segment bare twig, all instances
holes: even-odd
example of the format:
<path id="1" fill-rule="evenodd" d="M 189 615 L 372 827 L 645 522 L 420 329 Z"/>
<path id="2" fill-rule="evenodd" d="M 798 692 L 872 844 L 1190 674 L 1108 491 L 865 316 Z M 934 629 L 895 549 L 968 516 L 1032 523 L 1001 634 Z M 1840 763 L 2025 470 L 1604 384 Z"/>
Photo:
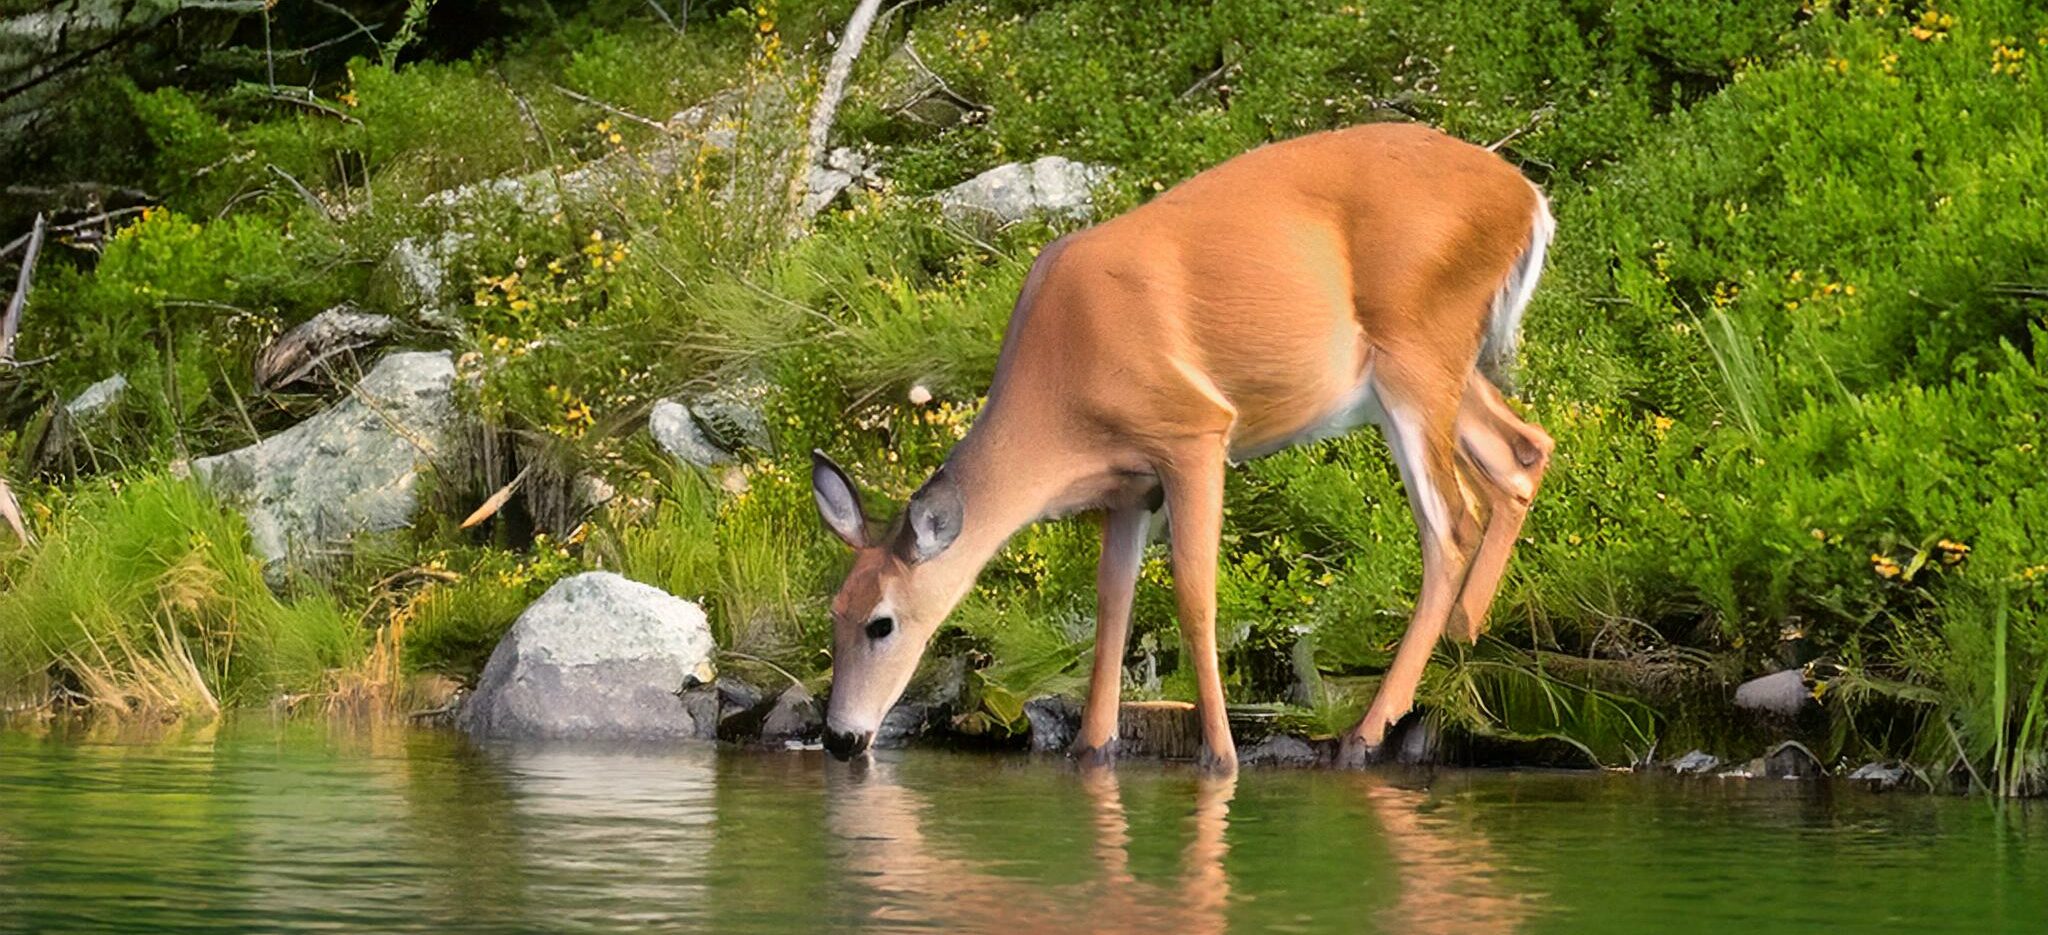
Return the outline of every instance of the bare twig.
<path id="1" fill-rule="evenodd" d="M 1524 124 L 1484 148 L 1491 152 L 1496 152 L 1509 143 L 1531 132 L 1538 127 L 1541 122 L 1549 117 L 1554 110 L 1554 105 L 1546 104 L 1532 113 Z"/>
<path id="2" fill-rule="evenodd" d="M 13 345 L 32 285 L 34 271 L 45 236 L 46 222 L 45 216 L 38 212 L 35 218 L 17 278 L 16 286 L 0 320 L 0 364 L 12 365 L 14 361 Z"/>
<path id="3" fill-rule="evenodd" d="M 1177 101 L 1185 101 L 1200 93 L 1220 79 L 1235 71 L 1239 66 L 1234 62 L 1226 62 L 1198 80 L 1177 97 Z"/>
<path id="4" fill-rule="evenodd" d="M 360 126 L 362 122 L 354 117 L 312 98 L 282 93 L 274 93 L 265 96 L 270 100 L 294 105 L 322 115 L 329 116 L 348 124 Z"/>
<path id="5" fill-rule="evenodd" d="M 615 115 L 647 126 L 664 133 L 668 132 L 667 126 L 660 122 L 597 99 L 582 94 L 557 84 L 552 86 L 554 90 L 572 99 L 606 111 Z"/>
<path id="6" fill-rule="evenodd" d="M 803 682 L 783 668 L 771 661 L 755 655 L 733 650 L 722 650 L 721 654 L 730 657 L 762 665 L 780 674 L 794 685 L 801 687 Z"/>
<path id="7" fill-rule="evenodd" d="M 1987 289 L 1991 294 L 2027 300 L 2048 301 L 2048 285 L 2039 285 L 2001 282 L 1992 285 Z"/>

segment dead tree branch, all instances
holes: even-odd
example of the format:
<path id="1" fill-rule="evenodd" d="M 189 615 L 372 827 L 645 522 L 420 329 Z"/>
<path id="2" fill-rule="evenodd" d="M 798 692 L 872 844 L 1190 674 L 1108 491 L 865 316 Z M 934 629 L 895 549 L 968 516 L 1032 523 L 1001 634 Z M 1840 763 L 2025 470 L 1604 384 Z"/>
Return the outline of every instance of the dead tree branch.
<path id="1" fill-rule="evenodd" d="M 15 288 L 4 312 L 0 317 L 0 365 L 12 366 L 15 362 L 13 346 L 22 314 L 26 307 L 35 269 L 46 231 L 46 218 L 38 212 L 22 259 Z"/>
<path id="2" fill-rule="evenodd" d="M 880 7 L 880 0 L 862 0 L 851 15 L 828 67 L 819 97 L 812 111 L 803 149 L 791 175 L 787 202 L 795 225 L 801 225 L 800 208 L 807 189 L 811 169 L 822 161 L 827 151 L 830 131 L 846 89 L 846 83 L 854 63 L 866 41 Z"/>
<path id="3" fill-rule="evenodd" d="M 612 104 L 593 98 L 557 84 L 552 86 L 554 90 L 574 100 L 600 109 L 615 115 L 644 125 L 667 134 L 668 128 L 664 123 L 632 112 Z"/>

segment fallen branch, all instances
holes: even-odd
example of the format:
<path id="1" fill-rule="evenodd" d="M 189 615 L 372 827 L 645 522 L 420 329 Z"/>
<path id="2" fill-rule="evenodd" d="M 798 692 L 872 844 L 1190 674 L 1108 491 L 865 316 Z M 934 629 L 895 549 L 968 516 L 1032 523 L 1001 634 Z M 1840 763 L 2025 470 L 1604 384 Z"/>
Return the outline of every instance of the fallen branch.
<path id="1" fill-rule="evenodd" d="M 668 133 L 668 127 L 663 123 L 577 92 L 557 84 L 552 86 L 557 92 L 572 99 L 598 108 L 615 115 L 644 125 L 664 133 Z"/>
<path id="2" fill-rule="evenodd" d="M 787 203 L 792 216 L 793 233 L 799 232 L 805 219 L 800 216 L 800 207 L 807 190 L 811 170 L 823 160 L 835 114 L 845 94 L 845 86 L 852 67 L 866 41 L 879 9 L 881 0 L 862 0 L 851 15 L 827 70 L 819 97 L 813 109 L 800 159 L 791 175 Z"/>
<path id="3" fill-rule="evenodd" d="M 46 222 L 45 216 L 38 212 L 28 240 L 13 293 L 0 320 L 0 365 L 14 365 L 13 346 L 22 314 L 25 309 L 32 284 L 34 271 L 45 236 Z"/>

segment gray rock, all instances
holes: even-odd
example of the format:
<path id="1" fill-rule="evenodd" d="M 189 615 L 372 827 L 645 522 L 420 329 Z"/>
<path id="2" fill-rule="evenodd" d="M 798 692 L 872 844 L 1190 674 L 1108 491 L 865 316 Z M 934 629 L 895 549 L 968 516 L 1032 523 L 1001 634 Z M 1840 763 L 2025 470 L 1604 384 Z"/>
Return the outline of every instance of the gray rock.
<path id="1" fill-rule="evenodd" d="M 1391 743 L 1394 761 L 1404 765 L 1436 765 L 1443 762 L 1446 748 L 1444 733 L 1436 718 L 1426 715 L 1411 714 L 1395 724 L 1391 729 Z"/>
<path id="2" fill-rule="evenodd" d="M 1041 213 L 1083 219 L 1092 215 L 1092 189 L 1114 171 L 1108 167 L 1084 164 L 1058 156 L 1048 156 L 1029 163 L 1009 163 L 990 170 L 937 194 L 943 213 L 957 219 L 986 218 L 1006 225 Z"/>
<path id="3" fill-rule="evenodd" d="M 1807 705 L 1813 702 L 1801 671 L 1797 669 L 1789 669 L 1747 681 L 1736 688 L 1734 704 L 1740 708 L 1784 716 L 1796 715 Z"/>
<path id="4" fill-rule="evenodd" d="M 861 154 L 848 148 L 841 147 L 831 150 L 820 164 L 811 167 L 807 181 L 807 189 L 802 206 L 804 217 L 813 216 L 828 207 L 849 189 L 878 187 L 880 183 L 876 168 Z"/>
<path id="5" fill-rule="evenodd" d="M 281 581 L 286 563 L 305 560 L 360 533 L 397 529 L 409 525 L 418 506 L 417 487 L 422 472 L 451 453 L 462 433 L 454 398 L 455 369 L 450 354 L 409 352 L 387 355 L 342 401 L 294 427 L 248 447 L 194 462 L 193 469 L 216 493 L 245 511 L 256 550 L 268 562 L 266 573 L 274 583 Z"/>
<path id="6" fill-rule="evenodd" d="M 731 462 L 733 458 L 731 454 L 714 445 L 696 423 L 687 405 L 672 398 L 657 400 L 649 414 L 649 431 L 655 441 L 666 453 L 684 463 L 701 467 L 707 467 Z"/>
<path id="7" fill-rule="evenodd" d="M 875 747 L 887 749 L 902 747 L 923 734 L 929 726 L 932 715 L 932 707 L 912 702 L 898 704 L 885 715 L 876 733 Z"/>
<path id="8" fill-rule="evenodd" d="M 1814 754 L 1803 745 L 1795 741 L 1783 741 L 1763 756 L 1751 761 L 1741 769 L 1750 778 L 1768 778 L 1790 780 L 1798 780 L 1819 778 L 1825 775 L 1825 768 Z"/>
<path id="9" fill-rule="evenodd" d="M 684 463 L 702 467 L 731 463 L 740 452 L 768 449 L 769 443 L 766 417 L 762 407 L 768 391 L 766 384 L 742 381 L 690 399 L 668 398 L 657 401 L 650 412 L 649 431 L 661 449 Z"/>
<path id="10" fill-rule="evenodd" d="M 255 384 L 263 390 L 275 390 L 305 379 L 323 363 L 342 354 L 370 347 L 389 336 L 397 327 L 397 321 L 387 316 L 366 313 L 348 302 L 324 311 L 284 333 L 263 349 L 255 365 Z"/>
<path id="11" fill-rule="evenodd" d="M 1859 767 L 1846 777 L 1850 780 L 1866 783 L 1878 789 L 1891 789 L 1899 786 L 1912 776 L 1911 771 L 1901 764 L 1886 762 L 1870 762 Z"/>
<path id="12" fill-rule="evenodd" d="M 1239 760 L 1242 765 L 1264 765 L 1297 767 L 1313 765 L 1317 760 L 1317 751 L 1307 741 L 1291 735 L 1276 734 L 1240 752 Z"/>
<path id="13" fill-rule="evenodd" d="M 823 729 L 823 715 L 817 699 L 801 685 L 792 685 L 778 697 L 761 724 L 760 739 L 770 742 L 810 742 L 818 739 Z"/>
<path id="14" fill-rule="evenodd" d="M 1702 751 L 1695 749 L 1671 761 L 1667 766 L 1672 772 L 1682 775 L 1705 775 L 1711 773 L 1722 765 L 1722 759 Z"/>
<path id="15" fill-rule="evenodd" d="M 91 385 L 65 404 L 66 414 L 74 421 L 87 421 L 102 415 L 123 397 L 131 385 L 124 374 L 118 373 Z"/>
<path id="16" fill-rule="evenodd" d="M 450 230 L 433 237 L 413 237 L 400 240 L 372 273 L 370 289 L 374 301 L 385 307 L 406 312 L 429 324 L 441 325 L 453 323 L 452 308 L 462 285 L 454 276 L 454 267 L 458 259 L 475 242 L 475 235 L 466 232 Z"/>
<path id="17" fill-rule="evenodd" d="M 704 736 L 696 715 L 703 713 L 702 699 L 690 704 L 678 693 L 711 680 L 714 642 L 703 611 L 694 604 L 609 572 L 588 572 L 560 580 L 524 611 L 493 653 L 475 691 L 457 719 L 460 727 L 472 737 L 502 739 L 670 740 Z"/>
<path id="18" fill-rule="evenodd" d="M 718 692 L 714 686 L 701 684 L 683 691 L 679 695 L 685 713 L 688 717 L 692 726 L 691 737 L 700 740 L 718 740 L 721 721 L 721 700 Z"/>
<path id="19" fill-rule="evenodd" d="M 1030 725 L 1030 749 L 1035 752 L 1065 752 L 1071 745 L 1080 728 L 1081 708 L 1075 701 L 1060 696 L 1043 696 L 1027 701 L 1022 709 Z"/>

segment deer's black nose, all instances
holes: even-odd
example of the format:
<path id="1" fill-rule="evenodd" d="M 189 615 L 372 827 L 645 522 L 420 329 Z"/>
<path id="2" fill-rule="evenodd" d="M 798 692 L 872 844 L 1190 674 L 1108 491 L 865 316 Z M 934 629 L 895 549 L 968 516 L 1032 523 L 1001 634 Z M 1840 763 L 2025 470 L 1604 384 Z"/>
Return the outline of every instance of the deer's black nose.
<path id="1" fill-rule="evenodd" d="M 872 732 L 853 733 L 827 729 L 823 743 L 827 751 L 836 758 L 842 761 L 847 761 L 868 750 L 872 743 L 874 736 Z"/>

